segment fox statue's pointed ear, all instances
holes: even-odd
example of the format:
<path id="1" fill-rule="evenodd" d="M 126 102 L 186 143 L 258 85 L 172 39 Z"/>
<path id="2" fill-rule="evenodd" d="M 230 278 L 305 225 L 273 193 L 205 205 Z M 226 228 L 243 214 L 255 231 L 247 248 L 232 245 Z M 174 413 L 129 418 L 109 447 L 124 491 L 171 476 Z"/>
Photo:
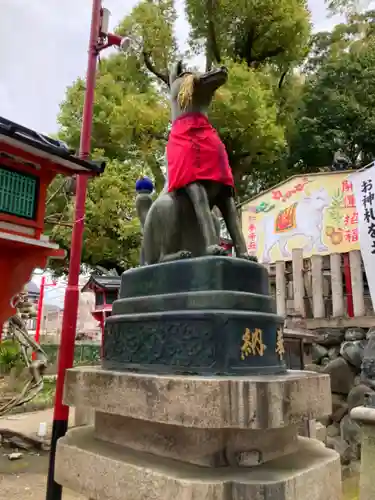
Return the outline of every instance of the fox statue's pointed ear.
<path id="1" fill-rule="evenodd" d="M 183 67 L 182 62 L 180 59 L 177 63 L 173 64 L 170 70 L 169 79 L 170 87 L 176 79 L 181 75 L 183 71 Z"/>

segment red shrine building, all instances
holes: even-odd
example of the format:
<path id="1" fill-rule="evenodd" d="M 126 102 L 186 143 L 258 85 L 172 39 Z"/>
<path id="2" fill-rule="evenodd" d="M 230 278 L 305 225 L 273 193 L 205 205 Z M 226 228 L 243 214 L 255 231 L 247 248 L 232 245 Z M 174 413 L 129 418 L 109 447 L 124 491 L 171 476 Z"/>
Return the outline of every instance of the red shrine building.
<path id="1" fill-rule="evenodd" d="M 45 215 L 48 186 L 58 174 L 68 176 L 83 174 L 90 176 L 102 173 L 104 169 L 104 163 L 99 164 L 79 158 L 62 142 L 55 140 L 0 117 L 0 276 L 5 285 L 0 290 L 0 327 L 15 311 L 17 295 L 28 281 L 35 268 L 45 268 L 49 258 L 62 258 L 66 254 L 44 234 Z"/>
<path id="2" fill-rule="evenodd" d="M 92 291 L 95 296 L 95 306 L 92 312 L 92 315 L 99 323 L 103 334 L 105 321 L 111 314 L 113 302 L 118 299 L 121 280 L 121 276 L 99 275 L 95 275 L 93 274 L 84 286 L 81 291 L 82 292 Z"/>

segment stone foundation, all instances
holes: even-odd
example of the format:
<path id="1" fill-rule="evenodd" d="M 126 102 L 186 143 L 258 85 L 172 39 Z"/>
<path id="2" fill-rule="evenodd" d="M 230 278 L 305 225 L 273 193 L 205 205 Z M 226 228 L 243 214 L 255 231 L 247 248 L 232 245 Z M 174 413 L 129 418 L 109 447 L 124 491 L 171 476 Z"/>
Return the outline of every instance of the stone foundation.
<path id="1" fill-rule="evenodd" d="M 371 347 L 370 339 L 375 337 L 375 329 L 371 328 L 367 331 L 361 328 L 352 327 L 347 329 L 335 328 L 320 329 L 316 331 L 316 341 L 312 348 L 312 364 L 306 368 L 322 373 L 329 374 L 331 379 L 332 407 L 329 416 L 323 418 L 320 422 L 326 429 L 325 433 L 321 431 L 325 443 L 339 453 L 343 465 L 348 465 L 354 460 L 359 460 L 361 455 L 361 434 L 359 425 L 350 417 L 350 412 L 353 408 L 363 405 L 366 392 L 372 392 L 375 388 L 375 381 L 369 375 L 367 365 L 371 365 L 371 359 L 375 359 L 375 353 Z M 370 358 L 370 363 L 366 362 Z"/>
<path id="2" fill-rule="evenodd" d="M 341 500 L 341 473 L 339 456 L 335 451 L 327 449 L 317 440 L 298 437 L 298 428 L 302 421 L 313 420 L 329 413 L 331 406 L 329 377 L 311 372 L 289 372 L 284 375 L 240 377 L 209 376 L 150 375 L 108 371 L 97 368 L 84 367 L 68 370 L 64 403 L 74 406 L 78 404 L 95 410 L 95 425 L 71 430 L 58 442 L 55 475 L 57 482 L 95 500 L 176 500 L 241 500 L 245 498 L 283 500 Z"/>
<path id="3" fill-rule="evenodd" d="M 241 500 L 245 498 L 261 500 L 341 500 L 339 461 L 336 452 L 327 449 L 318 442 L 299 437 L 299 445 L 296 452 L 256 467 L 240 468 L 213 468 L 199 467 L 176 460 L 167 459 L 98 441 L 90 427 L 70 430 L 67 436 L 59 441 L 56 463 L 56 481 L 83 495 L 100 500 L 175 500 L 179 498 L 186 500 Z"/>

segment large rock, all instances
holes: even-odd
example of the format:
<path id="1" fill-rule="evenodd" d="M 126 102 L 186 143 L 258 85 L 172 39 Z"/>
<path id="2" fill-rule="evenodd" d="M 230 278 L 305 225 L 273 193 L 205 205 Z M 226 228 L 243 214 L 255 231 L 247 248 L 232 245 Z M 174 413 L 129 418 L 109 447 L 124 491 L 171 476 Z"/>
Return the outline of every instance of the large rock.
<path id="1" fill-rule="evenodd" d="M 312 358 L 312 362 L 315 364 L 320 364 L 322 359 L 328 355 L 328 349 L 325 347 L 321 345 L 313 343 L 312 348 L 312 352 L 311 350 Z"/>
<path id="2" fill-rule="evenodd" d="M 341 345 L 340 352 L 341 356 L 359 371 L 361 368 L 366 341 L 360 340 L 356 340 L 354 341 L 346 341 Z"/>
<path id="3" fill-rule="evenodd" d="M 328 353 L 328 357 L 330 360 L 335 359 L 340 356 L 340 346 L 336 346 L 329 348 Z"/>
<path id="4" fill-rule="evenodd" d="M 340 426 L 339 424 L 333 423 L 326 428 L 327 437 L 332 438 L 339 436 L 340 436 Z"/>
<path id="5" fill-rule="evenodd" d="M 351 451 L 352 459 L 360 459 L 361 434 L 361 429 L 359 425 L 355 421 L 351 419 L 349 415 L 346 415 L 342 420 L 340 424 L 341 439 L 349 444 Z"/>
<path id="6" fill-rule="evenodd" d="M 362 328 L 356 327 L 351 327 L 353 328 L 348 328 L 345 333 L 345 340 L 347 341 L 351 341 L 362 340 L 366 338 L 366 334 L 364 330 Z"/>
<path id="7" fill-rule="evenodd" d="M 348 395 L 354 383 L 355 374 L 347 361 L 344 358 L 340 357 L 339 358 L 332 360 L 323 368 L 322 373 L 329 374 L 331 378 L 331 391 L 334 393 Z"/>
<path id="8" fill-rule="evenodd" d="M 375 334 L 371 334 L 368 339 L 367 345 L 364 350 L 362 363 L 361 368 L 361 380 L 363 384 L 375 389 Z"/>
<path id="9" fill-rule="evenodd" d="M 327 437 L 327 440 L 326 444 L 327 448 L 335 450 L 340 456 L 340 460 L 342 465 L 349 465 L 351 461 L 352 457 L 352 453 L 350 445 L 346 441 L 342 440 L 340 436 L 334 437 Z"/>
<path id="10" fill-rule="evenodd" d="M 347 399 L 348 409 L 350 411 L 354 408 L 359 406 L 363 406 L 365 401 L 366 395 L 366 394 L 375 392 L 367 386 L 363 384 L 361 384 L 352 388 L 349 394 Z"/>
<path id="11" fill-rule="evenodd" d="M 340 345 L 344 339 L 345 335 L 345 330 L 338 328 L 324 328 L 320 329 L 317 329 L 315 333 L 316 333 L 316 343 L 326 347 L 330 347 Z"/>
<path id="12" fill-rule="evenodd" d="M 332 394 L 332 413 L 331 417 L 332 421 L 337 423 L 341 421 L 341 420 L 348 411 L 348 405 L 346 400 L 346 396 L 338 394 Z"/>

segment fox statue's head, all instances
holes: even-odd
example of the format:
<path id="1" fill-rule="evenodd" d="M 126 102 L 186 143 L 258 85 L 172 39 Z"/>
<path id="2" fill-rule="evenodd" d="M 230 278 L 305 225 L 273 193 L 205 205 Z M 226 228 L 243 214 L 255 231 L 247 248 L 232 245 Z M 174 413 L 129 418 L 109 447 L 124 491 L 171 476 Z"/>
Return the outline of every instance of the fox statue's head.
<path id="1" fill-rule="evenodd" d="M 199 112 L 206 113 L 211 103 L 216 90 L 224 84 L 225 84 L 228 78 L 228 70 L 224 67 L 217 68 L 205 73 L 197 73 L 184 70 L 181 60 L 171 68 L 169 79 L 171 103 L 172 109 L 172 120 L 183 114 L 191 112 Z"/>

